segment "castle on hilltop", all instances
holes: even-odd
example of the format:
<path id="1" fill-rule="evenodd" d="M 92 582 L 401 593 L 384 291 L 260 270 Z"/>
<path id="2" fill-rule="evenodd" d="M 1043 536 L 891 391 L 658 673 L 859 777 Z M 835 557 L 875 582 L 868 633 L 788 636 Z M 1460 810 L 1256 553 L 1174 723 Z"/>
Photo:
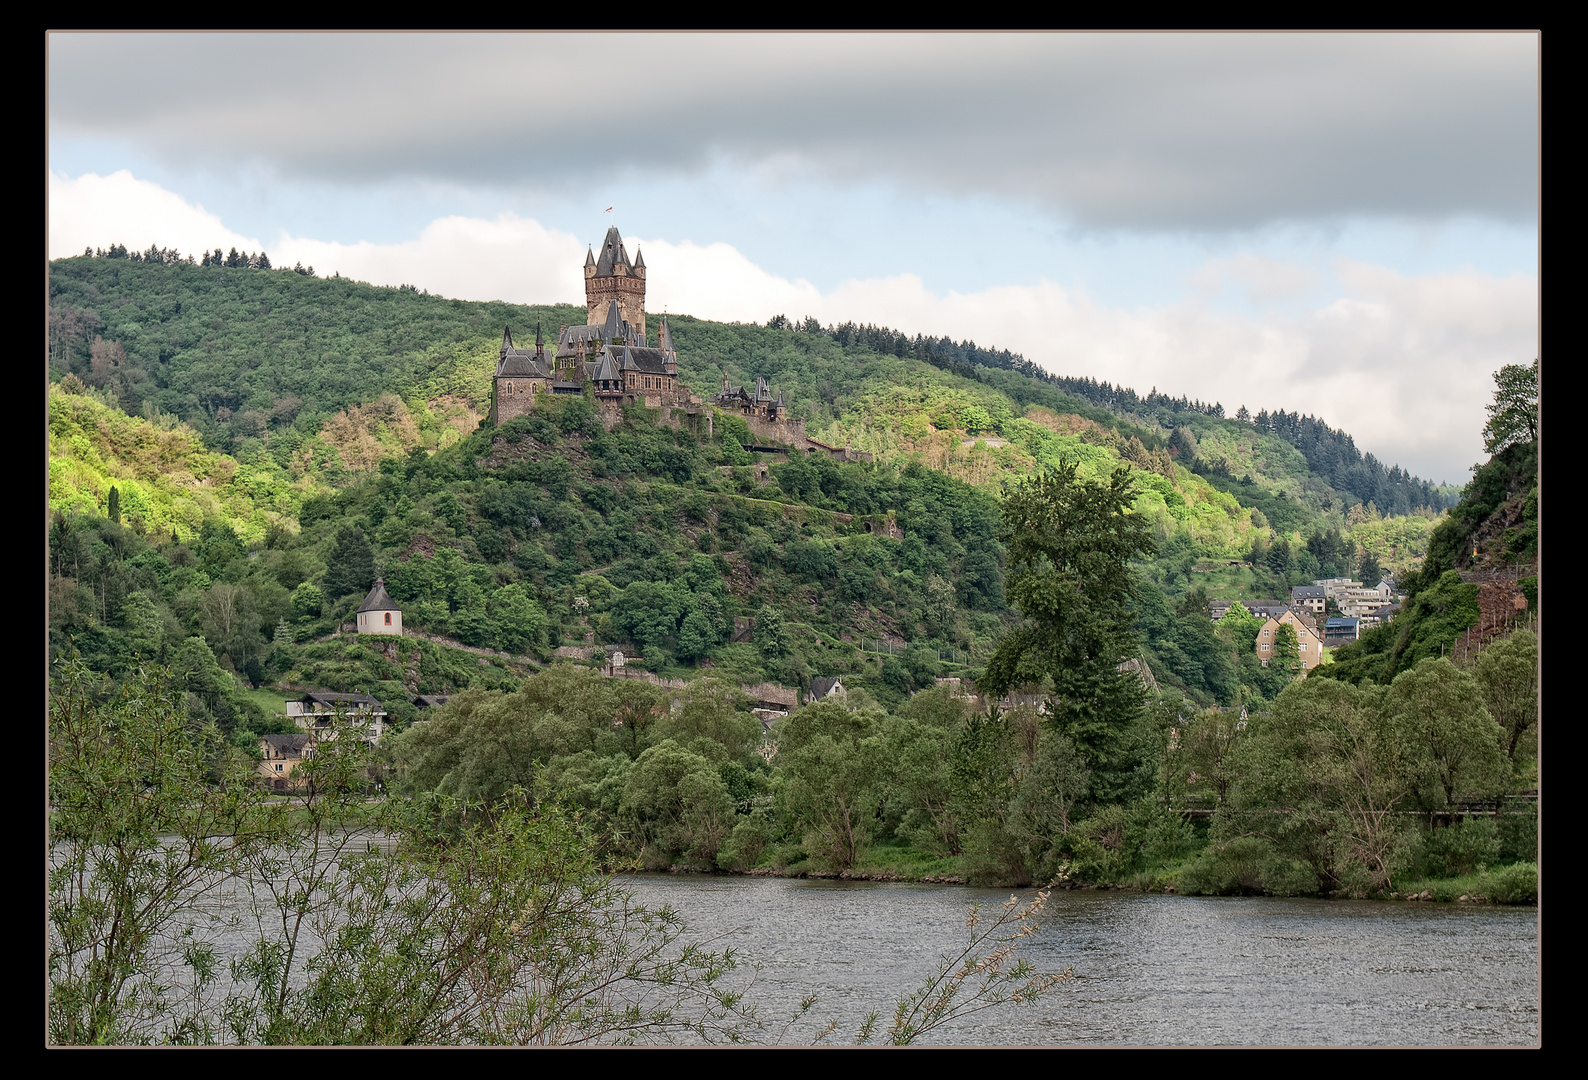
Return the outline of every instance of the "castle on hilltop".
<path id="1" fill-rule="evenodd" d="M 515 346 L 509 328 L 505 328 L 493 383 L 490 422 L 497 425 L 531 412 L 539 394 L 582 395 L 589 386 L 608 430 L 621 421 L 623 406 L 639 405 L 660 411 L 659 423 L 676 428 L 699 425 L 708 437 L 713 433 L 713 408 L 741 414 L 755 440 L 806 451 L 822 451 L 844 459 L 870 458 L 808 439 L 804 419 L 789 419 L 782 394 L 775 395 L 767 379 L 758 378 L 754 389 L 731 386 L 725 371 L 721 391 L 709 403 L 679 381 L 677 352 L 666 316 L 661 321 L 655 346 L 648 341 L 645 306 L 646 266 L 638 249 L 631 261 L 617 228 L 608 228 L 600 256 L 588 250 L 584 268 L 587 310 L 587 325 L 560 327 L 556 346 L 549 351 L 538 326 L 533 349 Z"/>
<path id="2" fill-rule="evenodd" d="M 647 342 L 645 300 L 645 268 L 642 254 L 631 262 L 616 227 L 608 230 L 599 260 L 589 251 L 584 270 L 587 299 L 587 325 L 561 327 L 555 349 L 548 355 L 542 332 L 537 326 L 534 350 L 514 346 L 509 327 L 505 328 L 493 385 L 490 421 L 498 425 L 530 411 L 540 393 L 580 395 L 589 384 L 608 428 L 620 421 L 622 405 L 637 405 L 663 410 L 662 423 L 680 427 L 687 417 L 702 417 L 710 434 L 710 414 L 703 401 L 679 381 L 676 350 L 666 318 L 662 320 L 656 347 Z"/>

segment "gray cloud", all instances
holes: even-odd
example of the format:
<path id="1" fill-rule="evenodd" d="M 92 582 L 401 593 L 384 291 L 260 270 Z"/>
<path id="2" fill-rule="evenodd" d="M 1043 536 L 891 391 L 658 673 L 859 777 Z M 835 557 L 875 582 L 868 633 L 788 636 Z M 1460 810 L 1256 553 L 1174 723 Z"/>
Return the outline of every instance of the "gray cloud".
<path id="1" fill-rule="evenodd" d="M 50 38 L 50 118 L 56 135 L 124 139 L 175 166 L 259 168 L 283 179 L 362 184 L 396 179 L 546 188 L 639 169 L 686 174 L 725 160 L 787 176 L 843 182 L 879 180 L 956 193 L 979 192 L 1036 201 L 1086 227 L 1200 231 L 1360 215 L 1529 217 L 1535 212 L 1537 175 L 1537 38 L 1519 35 L 423 35 L 55 35 Z"/>

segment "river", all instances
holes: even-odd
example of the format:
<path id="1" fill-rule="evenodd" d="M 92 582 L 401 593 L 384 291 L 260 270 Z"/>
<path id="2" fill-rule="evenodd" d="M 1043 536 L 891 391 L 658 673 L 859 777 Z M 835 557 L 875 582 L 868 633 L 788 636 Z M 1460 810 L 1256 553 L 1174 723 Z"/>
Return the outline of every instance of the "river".
<path id="1" fill-rule="evenodd" d="M 1055 892 L 1025 955 L 1044 972 L 1073 967 L 1075 978 L 1033 1005 L 993 1008 L 932 1034 L 929 1043 L 975 1045 L 1537 1045 L 1539 1038 L 1539 953 L 1537 908 L 1259 898 L 1204 898 L 1089 891 Z M 939 955 L 962 946 L 967 904 L 997 909 L 1010 893 L 950 886 L 764 878 L 639 875 L 623 879 L 644 904 L 672 904 L 699 934 L 735 948 L 746 965 L 759 966 L 749 996 L 766 1020 L 787 1017 L 807 993 L 819 997 L 808 1022 L 790 1032 L 789 1042 L 807 1041 L 820 1022 L 840 1020 L 839 1041 L 873 1008 L 890 1020 L 897 996 L 934 972 Z"/>

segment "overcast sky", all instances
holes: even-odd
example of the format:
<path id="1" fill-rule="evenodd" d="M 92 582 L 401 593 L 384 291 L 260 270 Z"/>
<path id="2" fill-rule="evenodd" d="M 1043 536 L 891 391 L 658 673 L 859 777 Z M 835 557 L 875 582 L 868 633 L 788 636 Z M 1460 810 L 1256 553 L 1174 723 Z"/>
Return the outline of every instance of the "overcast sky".
<path id="1" fill-rule="evenodd" d="M 1461 482 L 1476 459 L 1492 370 L 1537 354 L 1538 38 L 1523 35 L 82 35 L 49 37 L 49 255 L 72 255 L 88 245 L 267 248 L 274 260 L 472 299 L 548 302 L 580 299 L 582 254 L 612 218 L 646 252 L 651 306 L 713 318 L 763 321 L 773 313 L 873 322 L 1018 350 L 1049 369 L 1241 405 L 1310 411 L 1356 434 L 1359 445 L 1431 479 Z"/>

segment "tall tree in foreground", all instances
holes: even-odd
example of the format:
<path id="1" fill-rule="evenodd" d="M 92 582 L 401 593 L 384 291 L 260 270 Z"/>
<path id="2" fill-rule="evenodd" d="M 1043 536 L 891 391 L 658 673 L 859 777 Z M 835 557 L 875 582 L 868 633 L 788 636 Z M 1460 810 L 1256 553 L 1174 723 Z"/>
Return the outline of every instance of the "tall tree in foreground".
<path id="1" fill-rule="evenodd" d="M 1127 730 L 1143 708 L 1143 690 L 1137 674 L 1119 668 L 1136 653 L 1132 603 L 1137 595 L 1130 561 L 1154 550 L 1146 521 L 1129 510 L 1137 493 L 1128 468 L 1117 469 L 1106 482 L 1079 479 L 1075 464 L 1067 462 L 1011 488 L 1004 498 L 1002 539 L 1009 549 L 1007 595 L 1025 619 L 1006 635 L 988 663 L 980 685 L 989 696 L 999 697 L 1015 686 L 1050 682 L 1050 723 L 1070 738 L 1094 766 L 1108 767 L 1121 752 Z"/>
<path id="2" fill-rule="evenodd" d="M 1537 359 L 1530 365 L 1506 365 L 1494 374 L 1496 388 L 1494 401 L 1486 407 L 1489 417 L 1483 430 L 1486 454 L 1495 455 L 1516 442 L 1537 442 L 1539 392 Z"/>

